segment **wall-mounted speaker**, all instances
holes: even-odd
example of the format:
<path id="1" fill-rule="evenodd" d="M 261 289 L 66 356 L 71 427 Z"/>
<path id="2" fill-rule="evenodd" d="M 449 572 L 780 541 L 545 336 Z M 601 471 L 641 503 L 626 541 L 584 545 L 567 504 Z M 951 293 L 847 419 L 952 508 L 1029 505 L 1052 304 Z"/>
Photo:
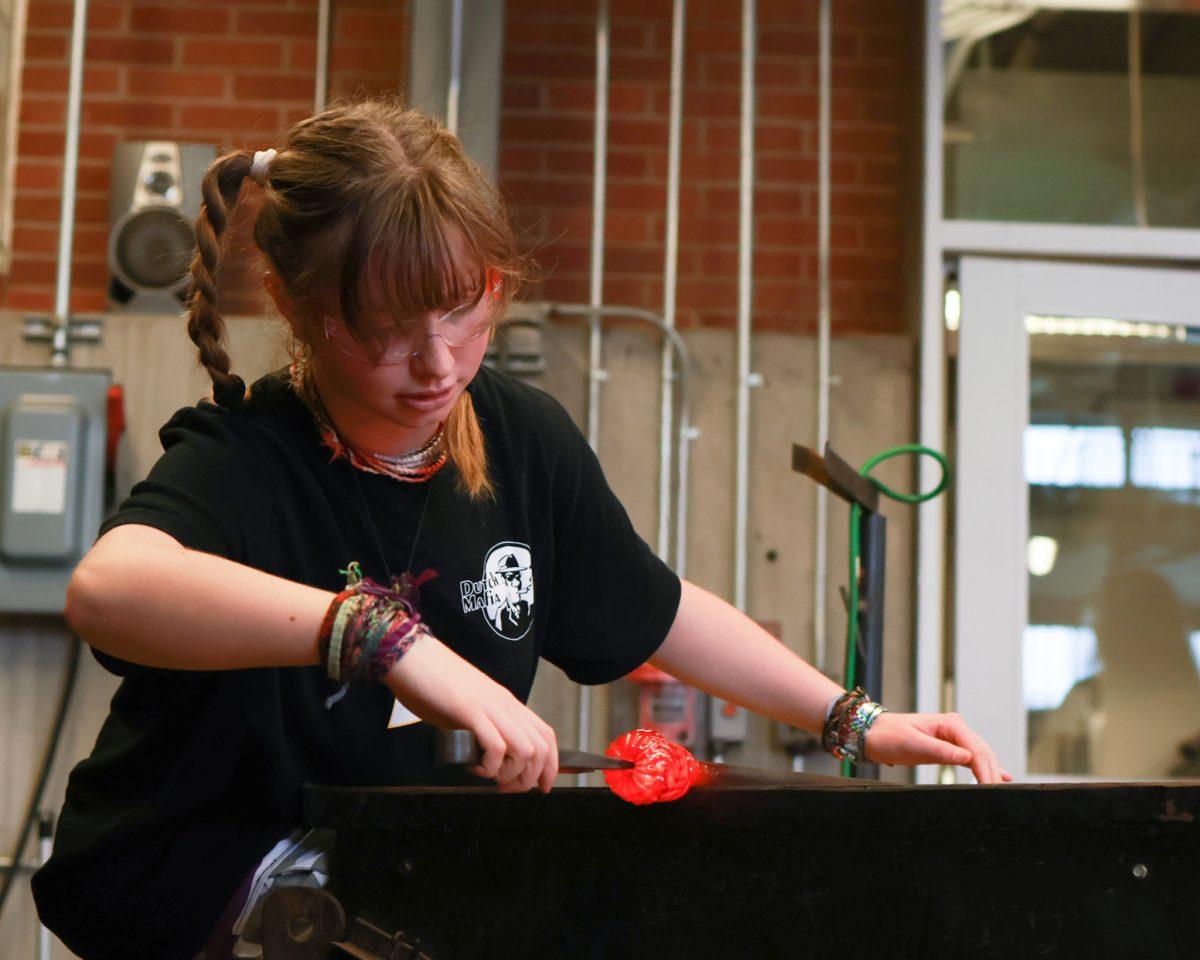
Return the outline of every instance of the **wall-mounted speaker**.
<path id="1" fill-rule="evenodd" d="M 144 312 L 177 312 L 186 292 L 189 265 L 195 246 L 193 222 L 199 211 L 201 179 L 216 155 L 215 146 L 167 141 L 127 141 L 116 144 L 111 177 L 108 258 L 110 277 L 109 294 L 113 307 Z"/>

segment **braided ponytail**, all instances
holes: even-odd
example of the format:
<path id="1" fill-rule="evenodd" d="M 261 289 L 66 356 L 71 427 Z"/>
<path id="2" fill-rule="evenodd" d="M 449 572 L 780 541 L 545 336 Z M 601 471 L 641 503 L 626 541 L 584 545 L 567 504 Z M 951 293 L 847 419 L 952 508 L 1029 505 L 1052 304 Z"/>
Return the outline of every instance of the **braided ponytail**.
<path id="1" fill-rule="evenodd" d="M 222 236 L 243 184 L 251 169 L 252 157 L 248 151 L 238 151 L 221 156 L 209 167 L 202 181 L 202 204 L 195 225 L 197 247 L 190 266 L 190 283 L 187 304 L 188 334 L 199 349 L 199 359 L 212 379 L 214 400 L 223 407 L 233 408 L 245 398 L 244 380 L 230 372 L 230 358 L 225 346 L 225 324 L 217 309 L 217 292 L 216 281 L 220 260 Z"/>

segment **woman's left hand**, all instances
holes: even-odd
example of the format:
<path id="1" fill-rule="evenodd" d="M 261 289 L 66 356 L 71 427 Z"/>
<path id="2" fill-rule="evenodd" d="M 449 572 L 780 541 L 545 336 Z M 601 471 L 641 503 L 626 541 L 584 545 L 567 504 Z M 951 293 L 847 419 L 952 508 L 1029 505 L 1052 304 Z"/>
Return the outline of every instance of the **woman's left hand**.
<path id="1" fill-rule="evenodd" d="M 992 784 L 1012 781 L 1012 776 L 1003 770 L 996 754 L 979 735 L 974 732 L 958 714 L 900 714 L 885 712 L 874 721 L 865 738 L 864 749 L 867 761 L 889 765 L 943 764 L 968 766 L 980 784 Z"/>

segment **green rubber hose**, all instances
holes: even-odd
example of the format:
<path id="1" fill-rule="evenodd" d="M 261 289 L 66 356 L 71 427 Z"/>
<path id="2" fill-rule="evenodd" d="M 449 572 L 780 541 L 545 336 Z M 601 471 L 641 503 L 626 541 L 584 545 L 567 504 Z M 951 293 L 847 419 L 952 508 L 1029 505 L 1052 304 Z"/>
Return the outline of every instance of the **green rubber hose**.
<path id="1" fill-rule="evenodd" d="M 931 448 L 917 444 L 909 444 L 888 449 L 866 461 L 859 473 L 870 480 L 883 495 L 898 502 L 914 505 L 933 499 L 945 491 L 949 483 L 950 469 L 946 456 Z M 845 663 L 845 686 L 852 691 L 858 684 L 857 650 L 859 626 L 859 593 L 861 557 L 860 521 L 863 507 L 854 502 L 850 507 L 848 614 Z M 930 456 L 941 466 L 941 479 L 933 490 L 922 493 L 905 493 L 895 491 L 870 475 L 871 471 L 879 464 L 894 457 L 909 454 L 917 456 Z M 846 758 L 841 765 L 842 777 L 853 776 L 854 763 Z"/>

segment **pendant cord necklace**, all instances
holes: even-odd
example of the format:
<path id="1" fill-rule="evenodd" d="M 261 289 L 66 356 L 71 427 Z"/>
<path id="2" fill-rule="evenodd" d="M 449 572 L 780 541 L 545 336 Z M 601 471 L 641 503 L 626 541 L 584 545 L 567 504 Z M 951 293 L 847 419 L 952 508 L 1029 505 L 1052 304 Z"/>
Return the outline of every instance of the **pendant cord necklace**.
<path id="1" fill-rule="evenodd" d="M 375 524 L 358 476 L 358 470 L 353 464 L 348 464 L 371 533 L 382 561 L 384 570 L 388 577 L 389 582 L 394 582 L 395 578 L 388 563 L 377 528 Z M 425 481 L 426 488 L 408 559 L 402 575 L 412 576 L 412 567 L 432 492 L 433 476 Z"/>

